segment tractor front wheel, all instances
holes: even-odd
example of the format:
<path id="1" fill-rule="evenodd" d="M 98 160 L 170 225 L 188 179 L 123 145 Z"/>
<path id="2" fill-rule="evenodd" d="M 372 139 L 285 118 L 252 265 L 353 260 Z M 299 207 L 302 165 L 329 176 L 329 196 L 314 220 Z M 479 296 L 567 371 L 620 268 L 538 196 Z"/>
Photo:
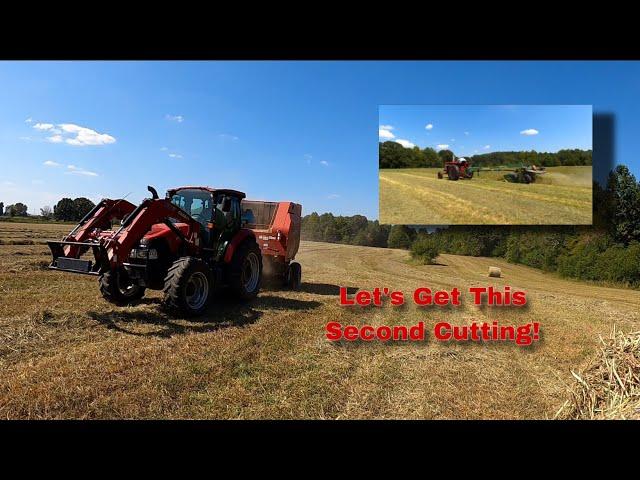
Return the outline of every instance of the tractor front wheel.
<path id="1" fill-rule="evenodd" d="M 205 262 L 195 257 L 181 257 L 173 263 L 165 278 L 163 304 L 167 309 L 192 316 L 200 315 L 206 310 L 214 284 L 211 270 Z"/>
<path id="2" fill-rule="evenodd" d="M 301 285 L 301 265 L 296 262 L 292 262 L 287 269 L 286 274 L 286 286 L 292 290 L 299 290 Z"/>
<path id="3" fill-rule="evenodd" d="M 238 298 L 242 300 L 249 300 L 257 296 L 260 289 L 262 270 L 262 258 L 260 249 L 255 241 L 251 240 L 243 242 L 234 253 L 230 265 L 229 277 L 232 293 Z"/>
<path id="4" fill-rule="evenodd" d="M 99 278 L 99 285 L 100 291 L 104 299 L 117 305 L 125 305 L 140 299 L 145 295 L 145 288 L 130 280 L 125 270 L 115 270 L 103 273 Z"/>

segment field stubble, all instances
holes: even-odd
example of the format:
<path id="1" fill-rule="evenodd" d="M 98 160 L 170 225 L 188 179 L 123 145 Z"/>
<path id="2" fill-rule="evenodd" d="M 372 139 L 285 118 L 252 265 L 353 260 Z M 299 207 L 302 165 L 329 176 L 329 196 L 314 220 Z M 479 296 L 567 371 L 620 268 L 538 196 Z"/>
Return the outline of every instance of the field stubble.
<path id="1" fill-rule="evenodd" d="M 570 371 L 584 364 L 597 349 L 599 333 L 605 337 L 613 324 L 636 331 L 640 321 L 640 292 L 563 281 L 552 275 L 493 259 L 441 255 L 437 265 L 419 266 L 408 264 L 406 251 L 303 242 L 298 259 L 303 266 L 303 288 L 297 293 L 267 287 L 253 303 L 239 305 L 220 298 L 205 317 L 193 320 L 166 316 L 159 307 L 160 293 L 152 292 L 136 306 L 117 308 L 101 299 L 94 278 L 47 271 L 48 253 L 44 238 L 59 238 L 69 226 L 0 224 L 0 239 L 19 239 L 26 229 L 36 245 L 0 245 L 0 417 L 7 418 L 551 418 L 566 399 L 574 380 Z M 332 344 L 323 337 L 325 324 L 334 320 L 344 323 L 413 324 L 423 319 L 429 328 L 437 319 L 462 324 L 475 320 L 519 324 L 535 320 L 541 322 L 543 341 L 530 347 L 492 344 L 453 345 L 431 341 L 417 344 Z M 337 306 L 338 285 L 359 288 L 389 287 L 410 294 L 418 287 L 446 288 L 505 284 L 528 291 L 529 306 L 525 309 L 479 308 L 466 301 L 461 308 L 443 309 L 413 306 L 360 309 Z M 489 265 L 502 267 L 503 278 L 486 278 Z"/>

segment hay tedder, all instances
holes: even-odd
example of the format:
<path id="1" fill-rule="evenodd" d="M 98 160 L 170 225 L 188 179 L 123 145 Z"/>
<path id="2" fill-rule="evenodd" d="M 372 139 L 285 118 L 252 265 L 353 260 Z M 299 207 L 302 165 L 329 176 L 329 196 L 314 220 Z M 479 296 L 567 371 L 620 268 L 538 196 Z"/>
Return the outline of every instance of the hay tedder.
<path id="1" fill-rule="evenodd" d="M 437 173 L 437 178 L 442 179 L 446 175 L 449 180 L 456 181 L 460 179 L 472 179 L 476 173 L 480 176 L 480 171 L 501 171 L 510 172 L 503 176 L 504 180 L 511 183 L 524 183 L 526 184 L 535 183 L 537 176 L 546 173 L 545 167 L 539 167 L 535 165 L 525 166 L 524 165 L 516 166 L 485 167 L 473 166 L 464 158 L 459 158 L 452 161 L 445 162 L 444 170 Z"/>
<path id="2" fill-rule="evenodd" d="M 124 199 L 100 201 L 62 241 L 48 241 L 53 258 L 50 269 L 98 276 L 100 292 L 106 300 L 116 304 L 127 304 L 142 298 L 147 288 L 164 291 L 163 304 L 170 309 L 189 315 L 198 315 L 205 311 L 214 291 L 222 289 L 245 301 L 258 295 L 265 265 L 265 272 L 294 290 L 301 286 L 301 266 L 294 259 L 299 248 L 302 206 L 292 202 L 247 201 L 244 193 L 233 190 L 191 186 L 171 189 L 162 200 L 153 187 L 147 187 L 153 197 L 144 200 L 137 207 Z"/>

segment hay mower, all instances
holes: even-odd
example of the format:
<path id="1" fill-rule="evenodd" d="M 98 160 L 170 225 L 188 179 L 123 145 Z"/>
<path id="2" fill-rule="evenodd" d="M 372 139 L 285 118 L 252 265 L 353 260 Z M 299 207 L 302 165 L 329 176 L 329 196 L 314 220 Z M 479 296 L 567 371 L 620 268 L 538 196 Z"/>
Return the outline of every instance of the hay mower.
<path id="1" fill-rule="evenodd" d="M 480 171 L 506 171 L 510 172 L 503 176 L 504 180 L 511 183 L 535 183 L 537 176 L 546 173 L 545 167 L 539 167 L 535 165 L 523 166 L 480 167 L 472 166 L 465 158 L 460 158 L 452 161 L 445 162 L 444 170 L 437 173 L 437 178 L 442 179 L 446 175 L 449 180 L 456 181 L 460 179 L 472 179 L 476 173 L 480 176 Z"/>
<path id="2" fill-rule="evenodd" d="M 302 206 L 292 202 L 247 201 L 244 193 L 235 190 L 188 186 L 168 190 L 166 198 L 160 199 L 154 187 L 147 187 L 152 196 L 136 206 L 124 199 L 102 199 L 62 241 L 48 241 L 53 258 L 49 269 L 98 276 L 100 292 L 106 300 L 119 305 L 131 303 L 143 297 L 146 289 L 164 290 L 163 304 L 170 309 L 188 315 L 198 315 L 204 313 L 214 292 L 224 289 L 241 300 L 250 300 L 258 294 L 263 274 L 263 265 L 269 266 L 266 272 L 294 290 L 301 286 L 301 266 L 294 259 L 299 248 Z"/>

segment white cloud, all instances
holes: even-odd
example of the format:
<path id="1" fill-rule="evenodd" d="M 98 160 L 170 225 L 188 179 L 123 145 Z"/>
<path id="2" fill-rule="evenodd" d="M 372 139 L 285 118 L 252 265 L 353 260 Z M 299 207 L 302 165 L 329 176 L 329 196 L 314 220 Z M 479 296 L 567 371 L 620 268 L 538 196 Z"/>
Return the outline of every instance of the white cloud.
<path id="1" fill-rule="evenodd" d="M 169 153 L 168 155 L 170 158 L 181 159 L 184 157 L 180 154 L 174 153 Z"/>
<path id="2" fill-rule="evenodd" d="M 66 143 L 75 146 L 98 145 L 104 145 L 113 143 L 117 140 L 112 136 L 105 133 L 100 133 L 92 129 L 69 123 L 55 125 L 50 123 L 38 123 L 32 126 L 34 129 L 54 134 L 45 138 L 46 140 L 53 143 Z"/>
<path id="3" fill-rule="evenodd" d="M 430 124 L 430 123 L 426 125 L 425 128 L 427 130 L 432 130 L 433 128 L 433 124 Z"/>
<path id="4" fill-rule="evenodd" d="M 322 159 L 319 163 L 324 166 L 329 166 L 329 163 L 327 161 L 323 160 Z"/>
<path id="5" fill-rule="evenodd" d="M 178 123 L 182 123 L 184 121 L 184 117 L 181 115 L 172 115 L 168 114 L 164 116 L 167 120 L 174 121 Z"/>
<path id="6" fill-rule="evenodd" d="M 455 142 L 455 138 L 451 138 L 450 142 L 451 140 L 451 142 Z"/>
<path id="7" fill-rule="evenodd" d="M 335 199 L 340 198 L 340 195 L 338 194 L 329 194 L 327 197 L 327 199 Z"/>
<path id="8" fill-rule="evenodd" d="M 25 121 L 25 123 L 32 123 L 33 121 L 32 117 L 28 117 Z"/>
<path id="9" fill-rule="evenodd" d="M 538 130 L 531 128 L 529 129 L 527 129 L 520 132 L 521 135 L 530 136 L 536 135 L 540 132 Z"/>
<path id="10" fill-rule="evenodd" d="M 168 147 L 162 147 L 161 146 L 160 151 L 167 151 L 168 149 Z"/>
<path id="11" fill-rule="evenodd" d="M 113 143 L 117 140 L 112 136 L 105 133 L 99 133 L 92 129 L 73 124 L 59 124 L 58 126 L 67 134 L 68 134 L 64 141 L 68 144 L 76 146 L 99 145 L 104 145 Z"/>
<path id="12" fill-rule="evenodd" d="M 303 157 L 308 165 L 311 164 L 312 158 L 313 158 L 311 154 L 304 154 Z"/>
<path id="13" fill-rule="evenodd" d="M 468 133 L 470 132 L 466 131 L 465 130 L 464 135 L 468 136 L 470 134 Z"/>
<path id="14" fill-rule="evenodd" d="M 48 160 L 44 162 L 43 161 L 43 165 L 51 167 L 58 167 L 62 165 L 54 161 Z"/>
<path id="15" fill-rule="evenodd" d="M 415 144 L 407 140 L 403 139 L 398 139 L 394 141 L 399 144 L 406 148 L 411 148 L 415 147 Z"/>
<path id="16" fill-rule="evenodd" d="M 486 149 L 490 149 L 492 147 L 490 145 L 486 145 L 482 148 Z"/>
<path id="17" fill-rule="evenodd" d="M 394 128 L 393 127 L 388 125 L 384 125 L 379 127 L 379 138 L 387 139 L 391 139 L 395 138 L 395 135 L 390 131 Z"/>
<path id="18" fill-rule="evenodd" d="M 445 150 L 449 148 L 449 145 L 447 144 L 438 144 L 436 146 L 438 150 Z"/>
<path id="19" fill-rule="evenodd" d="M 94 172 L 81 169 L 75 169 L 65 173 L 76 175 L 78 175 L 96 177 L 98 176 L 98 174 Z"/>

